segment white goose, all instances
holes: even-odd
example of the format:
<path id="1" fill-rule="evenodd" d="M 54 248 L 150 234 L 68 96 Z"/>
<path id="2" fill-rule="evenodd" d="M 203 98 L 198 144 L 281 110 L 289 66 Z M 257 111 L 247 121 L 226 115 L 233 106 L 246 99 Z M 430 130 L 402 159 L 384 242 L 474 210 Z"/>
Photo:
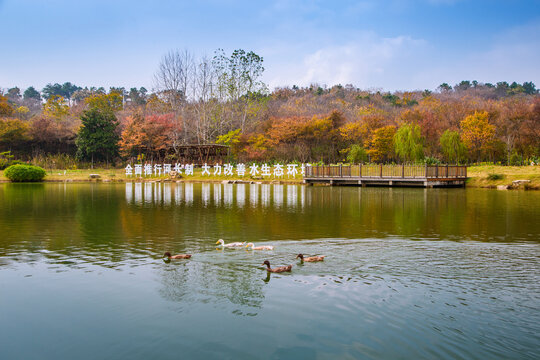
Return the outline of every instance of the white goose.
<path id="1" fill-rule="evenodd" d="M 241 247 L 245 245 L 245 242 L 237 242 L 226 244 L 225 244 L 223 239 L 219 239 L 216 243 L 216 244 L 220 244 L 220 246 L 225 247 Z"/>
<path id="2" fill-rule="evenodd" d="M 256 246 L 252 243 L 248 243 L 246 246 L 246 248 L 252 247 L 251 248 L 251 250 L 273 250 L 274 248 L 275 247 L 270 245 Z"/>

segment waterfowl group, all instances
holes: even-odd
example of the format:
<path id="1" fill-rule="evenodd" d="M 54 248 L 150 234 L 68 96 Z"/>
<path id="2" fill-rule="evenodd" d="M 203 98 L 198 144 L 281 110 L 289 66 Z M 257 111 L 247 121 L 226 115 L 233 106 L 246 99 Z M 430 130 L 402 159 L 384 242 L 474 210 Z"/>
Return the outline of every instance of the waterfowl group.
<path id="1" fill-rule="evenodd" d="M 251 248 L 251 250 L 273 250 L 275 246 L 267 245 L 256 246 L 252 243 L 245 244 L 247 243 L 243 242 L 236 242 L 225 244 L 224 239 L 220 239 L 215 243 L 220 245 L 225 248 L 243 247 L 245 245 L 246 248 Z M 266 265 L 266 270 L 270 273 L 274 273 L 291 272 L 293 264 L 271 268 L 269 260 L 265 260 L 262 265 Z M 324 261 L 325 256 L 316 256 L 306 257 L 302 254 L 297 254 L 296 259 L 300 258 L 301 262 L 315 262 Z M 173 255 L 169 252 L 165 252 L 163 257 L 168 260 L 173 259 L 189 259 L 193 256 L 190 254 L 181 254 Z"/>

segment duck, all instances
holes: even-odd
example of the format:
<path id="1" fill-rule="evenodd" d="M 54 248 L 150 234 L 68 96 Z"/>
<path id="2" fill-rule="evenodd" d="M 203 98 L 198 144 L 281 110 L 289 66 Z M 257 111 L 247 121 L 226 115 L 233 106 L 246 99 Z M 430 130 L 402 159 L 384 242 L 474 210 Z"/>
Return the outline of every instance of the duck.
<path id="1" fill-rule="evenodd" d="M 267 267 L 266 271 L 274 273 L 289 272 L 291 271 L 293 265 L 279 266 L 281 267 L 271 268 L 268 260 L 265 260 L 263 264 L 261 265 L 266 265 Z"/>
<path id="2" fill-rule="evenodd" d="M 189 259 L 193 256 L 190 254 L 183 254 L 171 255 L 171 253 L 169 252 L 165 252 L 163 256 L 165 259 L 165 257 L 168 259 Z"/>
<path id="3" fill-rule="evenodd" d="M 216 243 L 216 244 L 220 244 L 223 247 L 241 247 L 245 245 L 245 242 L 237 242 L 226 244 L 225 244 L 223 239 L 219 239 Z"/>
<path id="4" fill-rule="evenodd" d="M 275 247 L 270 245 L 256 246 L 252 243 L 248 243 L 246 246 L 246 248 L 251 247 L 251 250 L 273 250 L 274 248 Z"/>
<path id="5" fill-rule="evenodd" d="M 296 258 L 300 258 L 302 262 L 313 262 L 324 261 L 325 255 L 321 256 L 305 257 L 304 258 L 303 254 L 299 254 L 296 257 Z"/>

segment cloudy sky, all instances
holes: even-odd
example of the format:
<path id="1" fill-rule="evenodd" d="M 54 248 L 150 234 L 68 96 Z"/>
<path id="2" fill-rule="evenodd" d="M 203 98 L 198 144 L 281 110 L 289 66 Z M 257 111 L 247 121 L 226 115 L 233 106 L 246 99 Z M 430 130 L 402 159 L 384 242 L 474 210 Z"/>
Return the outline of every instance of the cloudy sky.
<path id="1" fill-rule="evenodd" d="M 147 1 L 99 0 L 86 1 L 42 0 L 0 0 L 0 26 L 2 33 L 0 51 L 0 88 L 34 86 L 40 89 L 49 82 L 72 82 L 80 86 L 98 86 L 153 87 L 152 77 L 163 54 L 172 49 L 187 49 L 195 54 L 212 56 L 215 49 L 222 48 L 229 53 L 236 49 L 252 50 L 264 58 L 265 71 L 264 80 L 270 87 L 317 84 L 353 84 L 359 88 L 392 90 L 433 89 L 443 82 L 454 84 L 464 79 L 486 82 L 509 81 L 532 81 L 540 86 L 540 1 L 499 0 L 369 0 L 363 1 L 329 0 L 320 1 L 288 0 L 268 1 L 250 0 Z"/>

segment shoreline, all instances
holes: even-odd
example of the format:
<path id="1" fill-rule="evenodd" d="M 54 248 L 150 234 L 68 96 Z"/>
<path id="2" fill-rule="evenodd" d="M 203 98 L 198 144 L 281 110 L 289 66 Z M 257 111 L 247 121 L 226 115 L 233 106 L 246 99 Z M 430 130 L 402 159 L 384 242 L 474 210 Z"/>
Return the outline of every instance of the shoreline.
<path id="1" fill-rule="evenodd" d="M 299 175 L 293 178 L 274 178 L 226 176 L 203 176 L 200 170 L 196 169 L 194 175 L 184 175 L 180 178 L 164 177 L 126 177 L 124 168 L 119 169 L 97 169 L 47 170 L 47 175 L 43 181 L 45 183 L 108 183 L 145 182 L 211 183 L 244 184 L 274 184 L 307 185 L 303 183 L 303 177 Z M 473 188 L 481 188 L 505 190 L 523 189 L 528 190 L 540 190 L 540 166 L 520 166 L 480 165 L 467 167 L 467 176 L 466 187 Z M 3 174 L 4 171 L 0 171 L 0 183 L 11 183 Z M 519 186 L 515 186 L 516 182 L 519 182 Z M 97 175 L 100 178 L 91 178 Z M 494 180 L 492 175 L 497 175 Z"/>

